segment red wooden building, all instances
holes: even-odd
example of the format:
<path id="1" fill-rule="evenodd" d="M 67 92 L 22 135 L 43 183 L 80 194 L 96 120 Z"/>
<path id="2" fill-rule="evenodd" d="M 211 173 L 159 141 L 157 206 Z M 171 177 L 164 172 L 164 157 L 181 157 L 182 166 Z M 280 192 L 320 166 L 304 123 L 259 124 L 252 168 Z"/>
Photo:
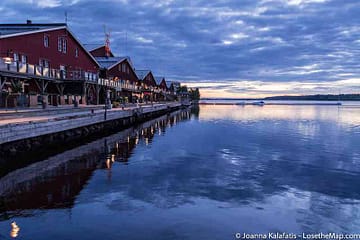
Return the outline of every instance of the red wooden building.
<path id="1" fill-rule="evenodd" d="M 100 75 L 101 78 L 105 78 L 113 81 L 117 83 L 120 83 L 116 89 L 115 87 L 113 94 L 112 99 L 116 99 L 121 98 L 119 99 L 124 100 L 127 102 L 135 102 L 140 96 L 140 92 L 138 84 L 138 79 L 136 74 L 132 63 L 130 57 L 96 57 L 96 61 L 97 60 L 101 66 Z"/>
<path id="2" fill-rule="evenodd" d="M 155 77 L 156 82 L 159 90 L 160 90 L 160 94 L 158 94 L 159 100 L 162 100 L 163 101 L 168 99 L 168 95 L 169 95 L 168 89 L 165 78 L 163 77 Z"/>
<path id="3" fill-rule="evenodd" d="M 135 71 L 141 86 L 143 93 L 143 97 L 145 101 L 156 101 L 159 99 L 157 99 L 159 91 L 155 78 L 152 73 L 151 70 L 137 70 Z"/>
<path id="4" fill-rule="evenodd" d="M 21 104 L 33 106 L 38 104 L 38 95 L 44 96 L 44 101 L 48 100 L 50 104 L 71 104 L 75 98 L 85 105 L 87 100 L 98 101 L 95 90 L 98 79 L 98 75 L 99 65 L 95 59 L 84 47 L 64 23 L 52 24 L 33 24 L 30 20 L 25 24 L 0 24 L 0 54 L 1 106 L 7 105 L 10 107 L 19 102 L 19 97 L 15 98 L 11 96 L 22 96 Z"/>

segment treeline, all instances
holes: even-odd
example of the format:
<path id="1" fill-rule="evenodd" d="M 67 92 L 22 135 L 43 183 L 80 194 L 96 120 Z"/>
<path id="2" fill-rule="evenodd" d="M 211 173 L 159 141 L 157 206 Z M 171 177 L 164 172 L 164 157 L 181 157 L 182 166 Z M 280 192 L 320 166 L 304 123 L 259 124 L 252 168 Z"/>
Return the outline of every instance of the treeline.
<path id="1" fill-rule="evenodd" d="M 276 96 L 263 98 L 266 100 L 305 100 L 324 101 L 339 101 L 337 100 L 346 101 L 360 101 L 360 94 L 349 94 L 331 95 L 333 94 L 323 95 L 319 94 L 317 95 L 313 95 L 293 96 Z"/>

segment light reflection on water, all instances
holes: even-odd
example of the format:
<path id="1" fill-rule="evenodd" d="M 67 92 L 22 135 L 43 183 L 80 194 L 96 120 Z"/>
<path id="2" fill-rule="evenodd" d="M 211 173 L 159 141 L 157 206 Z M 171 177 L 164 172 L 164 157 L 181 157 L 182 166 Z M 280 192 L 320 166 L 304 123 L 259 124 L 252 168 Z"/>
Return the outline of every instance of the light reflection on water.
<path id="1" fill-rule="evenodd" d="M 0 191 L 3 197 L 1 206 L 3 220 L 0 224 L 0 235 L 8 231 L 11 221 L 15 220 L 21 227 L 20 237 L 24 239 L 121 239 L 234 239 L 235 232 L 265 233 L 270 231 L 289 232 L 360 232 L 360 168 L 360 131 L 359 108 L 346 108 L 331 106 L 201 106 L 200 110 L 180 112 L 71 150 L 25 168 L 15 171 L 0 179 Z"/>
<path id="2" fill-rule="evenodd" d="M 308 122 L 309 121 L 320 121 L 318 120 L 335 122 L 337 124 L 346 124 L 352 126 L 360 126 L 360 105 L 351 107 L 349 106 L 322 106 L 312 105 L 308 106 L 284 105 L 254 106 L 238 106 L 206 105 L 201 106 L 202 110 L 200 117 L 201 120 L 222 120 L 251 121 L 272 120 L 270 121 L 283 120 L 291 120 Z"/>

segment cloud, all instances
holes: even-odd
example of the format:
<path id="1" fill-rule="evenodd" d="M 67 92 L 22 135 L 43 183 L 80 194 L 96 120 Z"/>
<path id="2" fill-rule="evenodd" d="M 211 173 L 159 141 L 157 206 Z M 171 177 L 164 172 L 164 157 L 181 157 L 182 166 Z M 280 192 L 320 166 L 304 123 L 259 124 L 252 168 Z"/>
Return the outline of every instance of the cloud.
<path id="1" fill-rule="evenodd" d="M 320 82 L 308 80 L 306 81 L 278 82 L 274 81 L 274 82 L 254 80 L 247 80 L 231 81 L 230 83 L 227 81 L 219 82 L 215 84 L 208 83 L 188 82 L 188 87 L 198 87 L 201 91 L 201 93 L 207 97 L 214 97 L 225 96 L 235 98 L 245 98 L 250 96 L 255 97 L 264 97 L 276 95 L 299 95 L 299 92 L 309 94 L 335 94 L 347 92 L 360 91 L 360 78 L 350 78 L 350 79 L 334 81 L 330 85 L 326 82 Z"/>
<path id="2" fill-rule="evenodd" d="M 43 1 L 21 0 L 3 0 L 0 9 L 3 22 L 25 22 L 27 18 L 37 22 L 64 22 L 64 12 L 68 11 L 68 22 L 70 27 L 83 43 L 95 43 L 104 41 L 103 28 L 104 23 L 112 31 L 111 48 L 118 55 L 127 55 L 131 56 L 136 68 L 151 68 L 155 74 L 165 76 L 170 80 L 176 80 L 195 84 L 222 83 L 217 92 L 216 87 L 211 87 L 212 94 L 236 94 L 235 91 L 249 96 L 271 92 L 278 94 L 277 89 L 282 89 L 280 93 L 307 93 L 308 87 L 313 85 L 307 84 L 302 87 L 293 83 L 310 82 L 317 85 L 311 90 L 322 92 L 337 87 L 339 82 L 347 79 L 360 79 L 360 41 L 359 16 L 360 2 L 356 0 L 273 0 L 234 0 L 210 1 L 200 0 L 196 1 L 110 0 L 101 1 L 87 0 L 55 0 Z M 357 92 L 359 88 L 349 88 L 346 81 L 344 91 Z M 245 78 L 247 85 L 243 86 Z"/>

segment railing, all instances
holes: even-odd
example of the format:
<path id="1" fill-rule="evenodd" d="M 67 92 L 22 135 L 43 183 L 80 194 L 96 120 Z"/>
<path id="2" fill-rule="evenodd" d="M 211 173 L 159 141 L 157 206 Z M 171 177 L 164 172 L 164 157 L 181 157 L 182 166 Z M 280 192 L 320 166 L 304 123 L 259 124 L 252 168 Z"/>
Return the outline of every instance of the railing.
<path id="1" fill-rule="evenodd" d="M 37 65 L 27 64 L 22 63 L 18 61 L 10 63 L 11 64 L 5 63 L 3 59 L 0 59 L 0 70 L 31 75 L 42 77 L 58 79 L 65 80 L 65 79 L 78 80 L 91 81 L 96 82 L 98 79 L 98 75 L 94 73 L 90 72 L 82 71 L 67 71 L 58 69 L 54 69 L 41 66 Z"/>
<path id="2" fill-rule="evenodd" d="M 151 86 L 139 86 L 134 83 L 132 83 L 128 80 L 119 80 L 107 79 L 99 78 L 97 74 L 80 70 L 76 71 L 67 71 L 63 70 L 44 67 L 38 65 L 24 64 L 18 61 L 9 64 L 4 62 L 4 60 L 0 58 L 0 71 L 6 71 L 25 74 L 49 78 L 64 80 L 78 80 L 92 82 L 97 83 L 100 85 L 107 86 L 115 89 L 119 91 L 123 89 L 131 91 L 147 91 L 157 93 L 164 93 L 169 94 L 169 92 L 166 92 L 162 89 Z"/>
<path id="3" fill-rule="evenodd" d="M 122 89 L 133 91 L 140 91 L 142 88 L 134 83 L 126 82 L 126 81 L 107 79 L 99 78 L 98 80 L 98 84 L 101 85 L 109 87 L 114 88 L 120 91 Z"/>

